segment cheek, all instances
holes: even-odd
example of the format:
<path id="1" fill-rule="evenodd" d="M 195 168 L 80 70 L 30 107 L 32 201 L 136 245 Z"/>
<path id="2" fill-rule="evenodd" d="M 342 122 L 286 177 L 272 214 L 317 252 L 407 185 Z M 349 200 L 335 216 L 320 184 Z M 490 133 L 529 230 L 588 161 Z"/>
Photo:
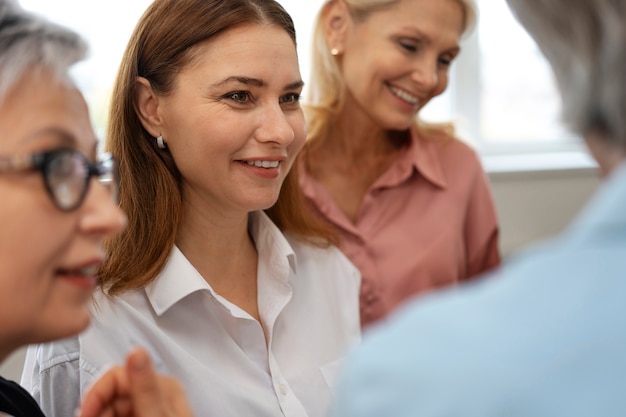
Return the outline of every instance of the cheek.
<path id="1" fill-rule="evenodd" d="M 447 89 L 448 83 L 448 72 L 446 71 L 438 75 L 438 80 L 436 85 L 428 99 L 420 105 L 420 110 L 429 103 L 431 99 L 436 97 L 442 94 Z"/>
<path id="2" fill-rule="evenodd" d="M 69 248 L 77 232 L 76 217 L 64 214 L 54 207 L 45 207 L 40 200 L 27 201 L 22 199 L 3 206 L 0 210 L 0 216 L 5 222 L 0 229 L 0 259 L 2 259 L 2 271 L 10 276 L 18 277 L 26 283 L 36 282 L 39 277 L 49 275 L 51 270 L 59 265 Z"/>
<path id="3" fill-rule="evenodd" d="M 441 71 L 438 77 L 438 81 L 432 96 L 434 97 L 438 96 L 444 92 L 447 88 L 449 80 L 449 75 L 448 70 L 444 70 L 446 71 Z"/>
<path id="4" fill-rule="evenodd" d="M 2 332 L 8 337 L 26 338 L 30 340 L 42 321 L 42 311 L 46 309 L 47 304 L 51 291 L 51 281 L 49 273 L 41 267 L 40 256 L 37 252 L 37 248 L 28 249 L 20 245 L 21 251 L 32 256 L 20 256 L 18 251 L 7 255 L 6 250 L 0 254 L 0 275 L 1 279 L 0 288 L 0 317 L 2 317 Z"/>
<path id="5" fill-rule="evenodd" d="M 56 288 L 53 273 L 54 269 L 60 265 L 70 248 L 76 233 L 76 219 L 61 212 L 43 199 L 48 197 L 41 191 L 26 192 L 27 187 L 23 184 L 23 191 L 9 190 L 5 187 L 0 187 L 0 195 L 11 195 L 11 199 L 0 205 L 0 218 L 4 222 L 0 228 L 0 312 L 7 326 L 11 326 L 11 317 L 16 326 L 15 331 L 24 334 L 35 329 L 43 321 L 42 312 L 46 310 Z"/>

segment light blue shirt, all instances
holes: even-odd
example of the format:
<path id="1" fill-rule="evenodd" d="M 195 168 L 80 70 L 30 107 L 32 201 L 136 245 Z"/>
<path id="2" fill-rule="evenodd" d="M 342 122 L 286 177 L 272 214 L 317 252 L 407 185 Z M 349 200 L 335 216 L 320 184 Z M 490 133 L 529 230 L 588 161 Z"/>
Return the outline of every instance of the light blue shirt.
<path id="1" fill-rule="evenodd" d="M 333 417 L 457 417 L 529 417 L 626 416 L 626 164 L 624 164 L 604 184 L 576 222 L 559 238 L 530 250 L 514 259 L 497 272 L 475 284 L 434 294 L 409 304 L 388 321 L 366 334 L 364 342 L 352 355 L 344 368 L 333 413 Z"/>

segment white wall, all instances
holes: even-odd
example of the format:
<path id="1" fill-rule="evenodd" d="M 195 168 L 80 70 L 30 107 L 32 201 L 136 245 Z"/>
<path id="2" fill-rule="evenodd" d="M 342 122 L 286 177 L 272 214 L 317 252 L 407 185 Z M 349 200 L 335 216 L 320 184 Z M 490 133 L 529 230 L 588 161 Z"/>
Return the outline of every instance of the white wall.
<path id="1" fill-rule="evenodd" d="M 490 174 L 490 179 L 498 212 L 501 229 L 501 250 L 505 257 L 531 243 L 551 236 L 559 232 L 574 218 L 594 192 L 600 182 L 595 169 L 586 168 L 570 170 L 552 170 L 528 172 Z"/>

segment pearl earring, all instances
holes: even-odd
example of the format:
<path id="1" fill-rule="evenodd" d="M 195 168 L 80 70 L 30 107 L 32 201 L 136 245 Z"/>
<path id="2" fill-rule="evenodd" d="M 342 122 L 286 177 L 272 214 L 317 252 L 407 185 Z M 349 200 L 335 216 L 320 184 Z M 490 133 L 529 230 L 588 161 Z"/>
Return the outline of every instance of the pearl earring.
<path id="1" fill-rule="evenodd" d="M 162 135 L 160 135 L 156 138 L 156 142 L 159 149 L 166 149 L 166 144 L 163 139 Z"/>
<path id="2" fill-rule="evenodd" d="M 339 54 L 339 49 L 337 48 L 332 48 L 330 51 L 331 55 L 336 56 Z"/>

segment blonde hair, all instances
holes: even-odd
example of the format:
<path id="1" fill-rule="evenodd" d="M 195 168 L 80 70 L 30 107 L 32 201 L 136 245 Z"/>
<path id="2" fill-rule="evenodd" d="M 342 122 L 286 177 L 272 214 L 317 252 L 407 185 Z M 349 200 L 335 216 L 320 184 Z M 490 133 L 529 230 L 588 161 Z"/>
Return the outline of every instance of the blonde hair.
<path id="1" fill-rule="evenodd" d="M 325 37 L 323 17 L 326 9 L 337 0 L 327 0 L 319 11 L 314 24 L 312 44 L 311 67 L 311 74 L 306 109 L 308 136 L 309 142 L 328 136 L 329 130 L 332 123 L 344 109 L 346 88 L 341 72 L 336 60 L 331 53 Z M 356 21 L 365 21 L 371 14 L 397 4 L 400 0 L 342 0 L 346 4 L 351 15 Z M 467 35 L 473 28 L 476 22 L 478 13 L 474 0 L 457 0 L 463 11 L 463 19 L 462 36 Z M 422 131 L 444 131 L 452 135 L 454 129 L 448 124 L 428 125 L 416 119 L 416 127 L 420 126 Z"/>

